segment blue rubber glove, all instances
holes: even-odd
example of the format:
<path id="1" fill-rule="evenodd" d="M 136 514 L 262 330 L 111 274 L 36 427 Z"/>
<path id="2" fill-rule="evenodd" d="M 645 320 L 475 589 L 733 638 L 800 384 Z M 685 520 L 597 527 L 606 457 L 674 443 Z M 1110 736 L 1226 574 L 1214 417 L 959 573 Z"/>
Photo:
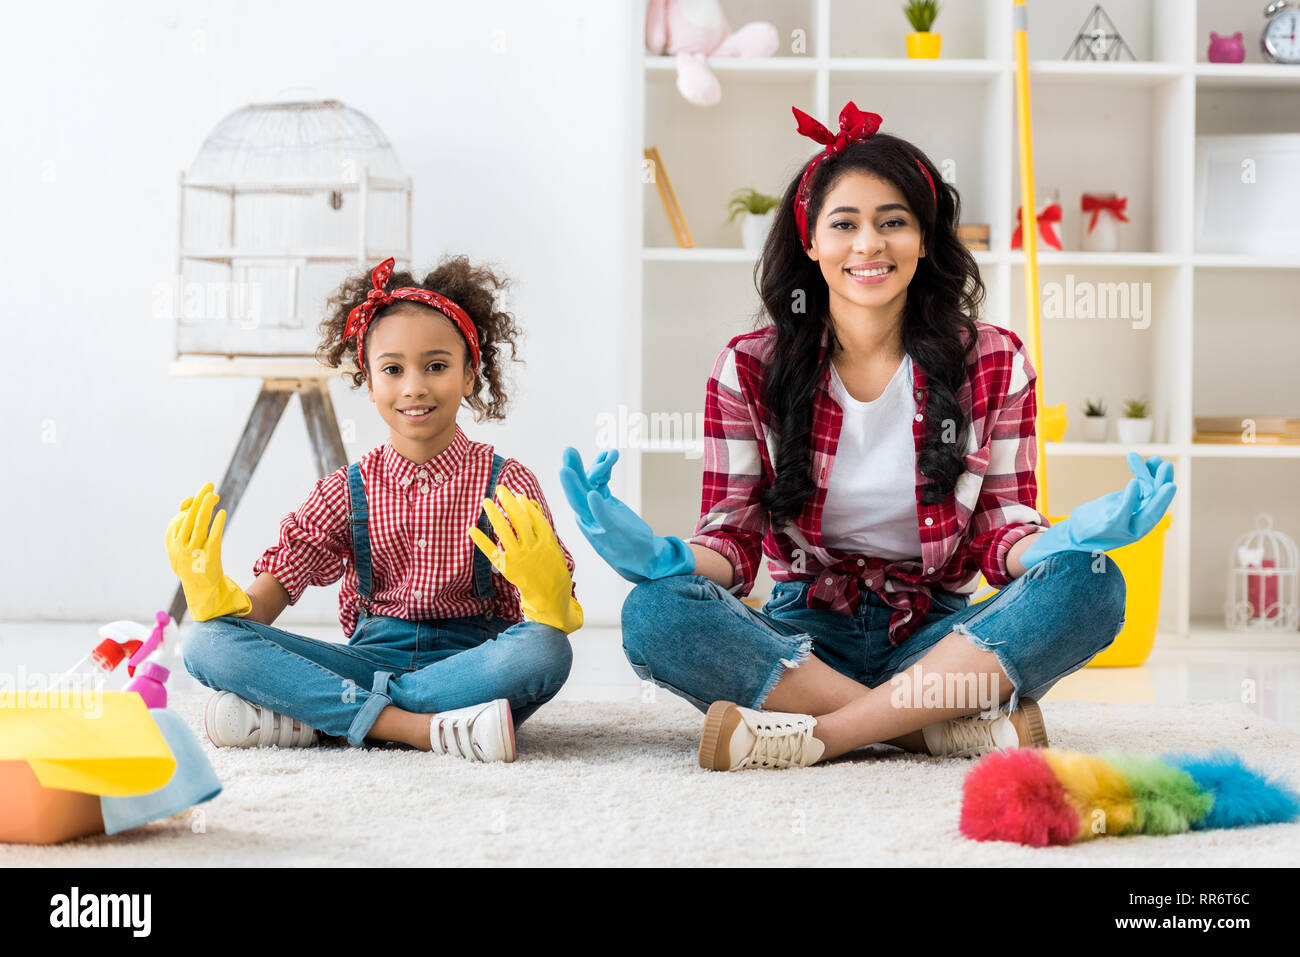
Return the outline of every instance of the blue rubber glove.
<path id="1" fill-rule="evenodd" d="M 624 578 L 635 583 L 695 572 L 695 557 L 690 548 L 680 538 L 656 536 L 648 524 L 608 491 L 608 478 L 618 458 L 617 449 L 603 453 L 589 470 L 585 469 L 580 455 L 572 446 L 564 450 L 560 479 L 566 498 L 574 512 L 579 528 L 597 553 Z"/>
<path id="2" fill-rule="evenodd" d="M 1172 463 L 1164 462 L 1157 456 L 1145 461 L 1137 452 L 1129 452 L 1126 461 L 1135 476 L 1123 490 L 1109 493 L 1074 509 L 1069 517 L 1040 534 L 1021 556 L 1021 564 L 1027 569 L 1054 553 L 1068 551 L 1103 552 L 1136 542 L 1150 532 L 1163 516 L 1176 492 Z"/>

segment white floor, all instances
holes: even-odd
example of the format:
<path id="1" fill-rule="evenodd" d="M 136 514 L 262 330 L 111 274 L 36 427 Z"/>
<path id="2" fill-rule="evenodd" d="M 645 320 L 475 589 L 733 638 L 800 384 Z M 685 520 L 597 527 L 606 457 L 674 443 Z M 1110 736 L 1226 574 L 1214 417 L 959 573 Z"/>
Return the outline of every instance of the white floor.
<path id="1" fill-rule="evenodd" d="M 1223 632 L 1221 648 L 1209 647 L 1215 637 L 1198 634 L 1193 642 L 1161 635 L 1151 656 L 1142 667 L 1121 669 L 1087 667 L 1063 679 L 1046 697 L 1045 701 L 1148 702 L 1171 704 L 1202 702 L 1240 702 L 1255 712 L 1294 730 L 1300 730 L 1300 633 L 1294 650 L 1243 648 L 1242 637 Z M 0 690 L 35 687 L 67 669 L 96 643 L 98 623 L 0 621 Z M 622 654 L 618 629 L 589 627 L 572 636 L 575 663 L 569 680 L 555 701 L 618 701 L 636 698 L 650 692 L 631 670 Z M 339 634 L 337 621 L 323 624 L 290 626 L 297 633 L 334 641 Z M 202 690 L 177 659 L 168 687 L 175 692 Z M 111 690 L 125 684 L 125 668 L 120 668 L 105 685 Z"/>

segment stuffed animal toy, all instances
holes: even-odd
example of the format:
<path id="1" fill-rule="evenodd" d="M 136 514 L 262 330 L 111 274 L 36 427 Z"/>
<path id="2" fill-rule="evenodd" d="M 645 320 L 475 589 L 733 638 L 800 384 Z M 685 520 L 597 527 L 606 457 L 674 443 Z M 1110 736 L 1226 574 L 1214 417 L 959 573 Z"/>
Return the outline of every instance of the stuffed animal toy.
<path id="1" fill-rule="evenodd" d="M 1300 797 L 1281 780 L 1269 780 L 1248 766 L 1232 751 L 1222 750 L 1200 757 L 1178 753 L 1155 757 L 1111 751 L 1096 755 L 1045 748 L 1023 748 L 987 754 L 966 774 L 959 830 L 970 839 L 1020 842 L 1032 846 L 1065 845 L 1107 835 L 1167 835 L 1202 829 L 1233 828 L 1291 821 L 1300 816 Z"/>
<path id="2" fill-rule="evenodd" d="M 720 102 L 721 92 L 719 82 L 709 67 L 707 57 L 764 57 L 773 55 L 779 46 L 779 36 L 773 24 L 759 21 L 748 23 L 735 32 L 729 30 L 718 0 L 650 0 L 647 11 L 646 46 L 649 53 L 677 55 L 677 89 L 687 101 L 699 106 L 709 106 Z"/>

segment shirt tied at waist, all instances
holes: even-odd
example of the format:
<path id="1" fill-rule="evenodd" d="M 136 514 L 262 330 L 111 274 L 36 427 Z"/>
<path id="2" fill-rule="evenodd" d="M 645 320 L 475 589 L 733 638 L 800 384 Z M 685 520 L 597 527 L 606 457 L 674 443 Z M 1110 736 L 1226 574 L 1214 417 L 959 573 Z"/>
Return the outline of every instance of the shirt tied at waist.
<path id="1" fill-rule="evenodd" d="M 861 600 L 863 583 L 893 610 L 889 624 L 889 639 L 896 648 L 918 629 L 928 615 L 931 605 L 931 596 L 927 585 L 920 581 L 919 563 L 915 574 L 899 573 L 897 566 L 904 563 L 876 556 L 848 556 L 820 569 L 816 574 L 807 595 L 806 605 L 811 609 L 824 609 L 852 617 L 857 611 Z M 895 565 L 894 590 L 885 590 L 885 568 Z"/>

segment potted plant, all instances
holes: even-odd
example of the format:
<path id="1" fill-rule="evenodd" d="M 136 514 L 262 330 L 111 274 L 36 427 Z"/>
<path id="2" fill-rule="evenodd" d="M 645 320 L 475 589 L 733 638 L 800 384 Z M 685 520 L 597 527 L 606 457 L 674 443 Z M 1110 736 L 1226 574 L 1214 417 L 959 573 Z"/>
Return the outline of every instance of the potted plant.
<path id="1" fill-rule="evenodd" d="M 1104 400 L 1095 401 L 1086 400 L 1084 412 L 1085 419 L 1083 425 L 1084 441 L 1101 442 L 1106 441 L 1107 433 L 1107 426 L 1106 411 Z"/>
<path id="2" fill-rule="evenodd" d="M 936 0 L 910 0 L 902 8 L 914 31 L 906 36 L 908 58 L 936 58 L 940 57 L 941 35 L 930 31 L 940 9 Z"/>
<path id="3" fill-rule="evenodd" d="M 1125 402 L 1124 417 L 1117 421 L 1117 429 L 1120 442 L 1128 445 L 1151 442 L 1153 422 L 1148 415 L 1148 404 L 1146 400 L 1130 399 Z"/>
<path id="4" fill-rule="evenodd" d="M 748 250 L 761 249 L 774 217 L 774 208 L 780 204 L 779 197 L 762 194 L 751 187 L 737 190 L 728 204 L 731 213 L 726 222 L 730 223 L 742 212 L 746 215 L 742 222 L 742 247 Z"/>

